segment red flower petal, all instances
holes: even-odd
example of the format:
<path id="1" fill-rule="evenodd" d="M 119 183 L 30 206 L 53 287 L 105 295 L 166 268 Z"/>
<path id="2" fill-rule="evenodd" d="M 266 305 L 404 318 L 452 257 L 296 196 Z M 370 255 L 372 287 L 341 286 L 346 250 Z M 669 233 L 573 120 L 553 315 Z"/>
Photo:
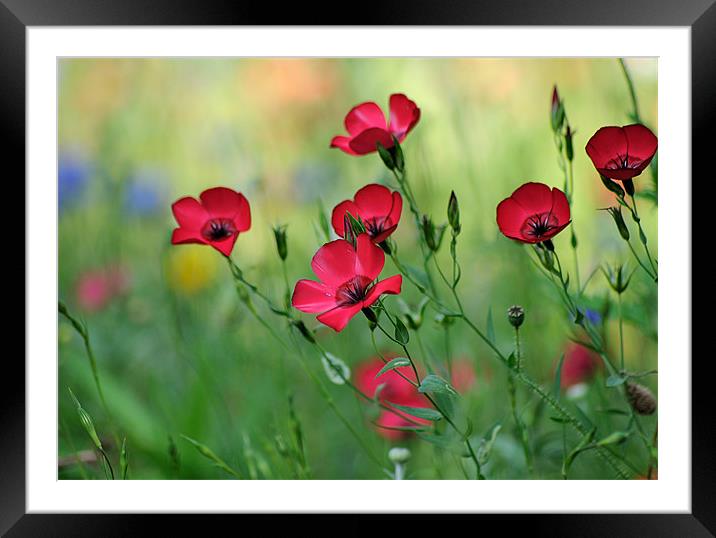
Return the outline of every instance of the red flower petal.
<path id="1" fill-rule="evenodd" d="M 363 302 L 363 307 L 367 307 L 375 303 L 382 294 L 400 294 L 402 283 L 402 275 L 394 275 L 375 284 L 368 293 Z"/>
<path id="2" fill-rule="evenodd" d="M 566 195 L 560 190 L 556 188 L 552 188 L 552 208 L 551 210 L 552 214 L 560 224 L 569 222 L 571 217 L 569 204 Z"/>
<path id="3" fill-rule="evenodd" d="M 622 127 L 627 140 L 628 156 L 639 158 L 646 163 L 640 168 L 643 170 L 651 160 L 656 152 L 658 144 L 658 139 L 648 128 L 640 124 L 633 124 Z"/>
<path id="4" fill-rule="evenodd" d="M 366 102 L 356 106 L 349 111 L 345 118 L 344 124 L 349 134 L 355 136 L 368 129 L 376 127 L 385 130 L 386 126 L 385 116 L 379 106 L 373 102 Z"/>
<path id="5" fill-rule="evenodd" d="M 336 301 L 333 289 L 321 283 L 310 280 L 302 279 L 297 282 L 292 297 L 292 306 L 303 312 L 314 313 L 321 312 L 332 309 L 336 306 Z"/>
<path id="6" fill-rule="evenodd" d="M 377 216 L 384 217 L 389 215 L 393 206 L 393 200 L 391 190 L 382 185 L 373 183 L 365 186 L 358 190 L 354 197 L 355 204 L 360 208 L 361 216 L 365 219 Z"/>
<path id="7" fill-rule="evenodd" d="M 627 152 L 627 140 L 622 128 L 614 126 L 607 126 L 599 129 L 590 139 L 587 144 L 585 149 L 588 155 L 597 169 L 604 169 L 609 161 L 619 156 L 625 156 Z"/>
<path id="8" fill-rule="evenodd" d="M 356 240 L 356 251 L 354 275 L 358 275 L 368 277 L 371 281 L 376 279 L 382 270 L 384 265 L 385 257 L 383 251 L 377 246 L 373 242 L 368 234 L 360 234 Z"/>
<path id="9" fill-rule="evenodd" d="M 207 242 L 203 237 L 200 232 L 192 230 L 185 228 L 177 228 L 173 230 L 171 242 L 173 244 L 186 244 L 191 243 L 206 244 Z"/>
<path id="10" fill-rule="evenodd" d="M 529 214 L 536 214 L 549 212 L 552 207 L 552 193 L 550 188 L 545 184 L 533 182 L 529 182 L 524 184 L 514 191 L 511 197 L 516 202 Z"/>
<path id="11" fill-rule="evenodd" d="M 172 204 L 172 211 L 176 220 L 180 227 L 196 231 L 200 230 L 207 220 L 210 218 L 207 212 L 197 200 L 191 197 L 185 197 L 178 200 Z"/>
<path id="12" fill-rule="evenodd" d="M 401 194 L 397 191 L 392 193 L 393 204 L 390 212 L 388 216 L 391 223 L 397 225 L 400 220 L 402 209 L 403 203 Z"/>
<path id="13" fill-rule="evenodd" d="M 343 239 L 339 239 L 328 243 L 324 245 L 317 251 L 312 260 L 311 265 L 314 272 L 321 282 L 333 287 L 337 287 L 356 276 L 355 270 L 356 264 L 356 253 L 352 245 Z"/>
<path id="14" fill-rule="evenodd" d="M 316 317 L 318 321 L 332 328 L 337 332 L 343 330 L 353 316 L 355 316 L 361 309 L 361 303 L 348 306 L 338 306 Z"/>
<path id="15" fill-rule="evenodd" d="M 342 136 L 335 136 L 331 142 L 330 147 L 335 147 L 340 149 L 346 153 L 353 155 L 359 155 L 354 150 L 350 148 L 349 143 L 351 139 L 350 137 Z"/>
<path id="16" fill-rule="evenodd" d="M 238 233 L 220 241 L 212 241 L 207 243 L 226 256 L 230 256 L 231 252 L 238 237 Z"/>
<path id="17" fill-rule="evenodd" d="M 355 136 L 349 143 L 349 147 L 358 155 L 362 155 L 377 151 L 377 142 L 387 148 L 393 147 L 393 141 L 390 133 L 384 129 L 374 127 L 366 130 Z"/>
<path id="18" fill-rule="evenodd" d="M 496 218 L 499 229 L 505 235 L 514 239 L 522 240 L 521 229 L 524 222 L 529 215 L 513 198 L 507 198 L 498 204 L 496 213 Z"/>
<path id="19" fill-rule="evenodd" d="M 251 223 L 250 208 L 247 200 L 244 195 L 228 188 L 222 187 L 216 187 L 204 191 L 199 195 L 203 206 L 212 218 L 225 218 L 233 220 L 238 232 L 249 230 Z"/>
<path id="20" fill-rule="evenodd" d="M 360 210 L 353 201 L 347 200 L 337 205 L 332 212 L 331 222 L 334 230 L 340 237 L 345 237 L 344 224 L 345 213 L 348 212 L 356 219 L 362 214 Z"/>
<path id="21" fill-rule="evenodd" d="M 390 96 L 390 114 L 389 131 L 395 135 L 401 142 L 419 120 L 420 116 L 420 110 L 413 101 L 409 99 L 403 94 L 394 94 Z"/>

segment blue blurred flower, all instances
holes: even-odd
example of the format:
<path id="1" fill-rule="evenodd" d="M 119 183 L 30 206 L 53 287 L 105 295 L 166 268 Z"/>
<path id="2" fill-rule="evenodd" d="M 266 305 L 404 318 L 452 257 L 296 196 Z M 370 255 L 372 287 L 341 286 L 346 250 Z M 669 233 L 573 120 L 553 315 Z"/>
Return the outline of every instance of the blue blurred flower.
<path id="1" fill-rule="evenodd" d="M 598 311 L 587 308 L 584 314 L 588 321 L 593 325 L 599 325 L 602 321 L 602 317 Z"/>
<path id="2" fill-rule="evenodd" d="M 92 171 L 92 163 L 78 152 L 64 152 L 59 154 L 58 163 L 58 206 L 62 209 L 79 200 L 84 192 L 89 180 L 89 177 Z"/>
<path id="3" fill-rule="evenodd" d="M 145 168 L 137 171 L 131 176 L 125 190 L 125 207 L 128 213 L 139 215 L 150 215 L 159 211 L 163 204 L 165 196 L 165 177 L 162 172 L 156 169 Z"/>

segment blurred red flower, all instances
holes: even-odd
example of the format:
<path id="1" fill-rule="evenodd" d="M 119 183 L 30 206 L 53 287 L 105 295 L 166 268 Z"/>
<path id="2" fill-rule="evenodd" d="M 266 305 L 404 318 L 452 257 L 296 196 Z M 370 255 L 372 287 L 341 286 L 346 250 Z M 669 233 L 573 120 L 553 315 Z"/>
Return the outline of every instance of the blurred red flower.
<path id="1" fill-rule="evenodd" d="M 320 282 L 304 279 L 298 281 L 293 292 L 292 305 L 302 312 L 316 313 L 323 312 L 316 319 L 338 332 L 345 327 L 352 317 L 362 309 L 371 306 L 383 293 L 400 294 L 403 276 L 396 275 L 375 283 L 374 282 L 384 267 L 384 252 L 372 243 L 368 234 L 360 234 L 357 238 L 355 247 L 350 243 L 342 239 L 330 242 L 322 246 L 313 257 L 311 264 L 313 270 Z"/>
<path id="2" fill-rule="evenodd" d="M 104 269 L 89 271 L 81 275 L 76 286 L 76 298 L 79 305 L 84 311 L 91 312 L 96 312 L 104 308 L 113 298 L 126 292 L 129 286 L 129 276 L 126 269 L 117 266 Z"/>
<path id="3" fill-rule="evenodd" d="M 172 210 L 179 227 L 173 230 L 171 244 L 197 243 L 210 245 L 227 257 L 230 255 L 239 233 L 249 230 L 251 225 L 250 205 L 243 194 L 224 187 L 217 187 L 203 191 L 200 195 L 200 201 L 190 197 L 185 197 L 178 200 L 172 205 Z"/>
<path id="4" fill-rule="evenodd" d="M 372 358 L 359 365 L 356 369 L 356 386 L 369 397 L 374 397 L 379 386 L 383 385 L 378 397 L 379 401 L 384 403 L 388 402 L 411 407 L 431 408 L 429 401 L 410 383 L 398 374 L 398 371 L 409 379 L 414 379 L 414 373 L 410 366 L 399 367 L 385 373 L 379 377 L 375 377 L 386 364 L 378 358 Z M 377 432 L 384 437 L 395 441 L 405 437 L 411 432 L 387 428 L 415 427 L 414 421 L 420 424 L 430 424 L 427 420 L 411 416 L 412 423 L 398 415 L 408 415 L 400 411 L 396 414 L 383 409 L 375 422 L 378 427 Z M 394 358 L 394 356 L 385 355 L 386 359 Z"/>
<path id="5" fill-rule="evenodd" d="M 344 123 L 349 136 L 337 136 L 332 139 L 330 146 L 338 148 L 351 155 L 362 155 L 377 151 L 377 142 L 389 149 L 393 146 L 393 135 L 401 143 L 407 135 L 418 122 L 420 118 L 420 110 L 415 103 L 402 94 L 392 94 L 389 99 L 390 117 L 387 123 L 383 112 L 375 102 L 366 102 L 358 105 L 351 109 L 345 118 Z"/>
<path id="6" fill-rule="evenodd" d="M 649 165 L 656 152 L 658 143 L 657 137 L 646 126 L 639 124 L 633 124 L 622 127 L 613 126 L 602 127 L 591 137 L 586 146 L 586 152 L 600 174 L 614 180 L 625 181 L 641 174 L 644 169 Z"/>
<path id="7" fill-rule="evenodd" d="M 476 382 L 476 376 L 473 365 L 473 361 L 467 358 L 459 358 L 452 361 L 451 368 L 452 373 L 451 378 L 451 383 L 456 390 L 461 393 L 465 392 L 471 388 Z"/>
<path id="8" fill-rule="evenodd" d="M 402 211 L 402 197 L 398 191 L 391 192 L 387 187 L 377 184 L 370 184 L 363 187 L 356 192 L 353 201 L 347 200 L 340 203 L 332 210 L 332 224 L 335 231 L 341 237 L 345 236 L 344 226 L 346 213 L 350 213 L 356 219 L 360 217 L 365 226 L 367 232 L 373 242 L 379 243 L 385 240 L 397 227 Z"/>
<path id="9" fill-rule="evenodd" d="M 501 232 L 508 237 L 526 243 L 537 243 L 548 240 L 564 229 L 570 222 L 570 208 L 565 194 L 557 188 L 550 189 L 547 185 L 541 183 L 527 182 L 514 191 L 510 197 L 504 200 L 497 206 L 496 219 Z"/>
<path id="10" fill-rule="evenodd" d="M 595 352 L 577 343 L 571 342 L 566 348 L 560 376 L 560 385 L 562 389 L 566 389 L 577 384 L 589 381 L 595 374 L 601 365 L 601 359 Z"/>

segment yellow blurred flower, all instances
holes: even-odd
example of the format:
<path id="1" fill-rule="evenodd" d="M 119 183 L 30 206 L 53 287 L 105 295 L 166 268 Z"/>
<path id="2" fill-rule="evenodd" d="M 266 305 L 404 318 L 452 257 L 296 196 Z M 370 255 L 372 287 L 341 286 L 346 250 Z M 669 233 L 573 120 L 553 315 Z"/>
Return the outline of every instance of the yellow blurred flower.
<path id="1" fill-rule="evenodd" d="M 216 274 L 219 258 L 215 251 L 202 245 L 181 245 L 170 249 L 166 266 L 166 277 L 171 288 L 180 293 L 191 295 L 207 287 Z"/>

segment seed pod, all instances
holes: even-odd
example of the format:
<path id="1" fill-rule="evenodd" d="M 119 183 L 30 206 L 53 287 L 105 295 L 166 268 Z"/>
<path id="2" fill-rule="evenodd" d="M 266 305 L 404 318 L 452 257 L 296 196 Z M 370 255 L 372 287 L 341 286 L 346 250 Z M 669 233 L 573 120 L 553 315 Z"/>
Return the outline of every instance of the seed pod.
<path id="1" fill-rule="evenodd" d="M 634 410 L 636 412 L 641 415 L 650 415 L 655 412 L 657 405 L 656 399 L 652 392 L 646 387 L 637 383 L 627 382 L 626 387 L 627 394 L 630 404 Z"/>
<path id="2" fill-rule="evenodd" d="M 525 313 L 524 308 L 518 305 L 514 305 L 509 307 L 507 311 L 508 320 L 511 325 L 516 328 L 519 328 L 522 324 L 524 320 Z"/>

